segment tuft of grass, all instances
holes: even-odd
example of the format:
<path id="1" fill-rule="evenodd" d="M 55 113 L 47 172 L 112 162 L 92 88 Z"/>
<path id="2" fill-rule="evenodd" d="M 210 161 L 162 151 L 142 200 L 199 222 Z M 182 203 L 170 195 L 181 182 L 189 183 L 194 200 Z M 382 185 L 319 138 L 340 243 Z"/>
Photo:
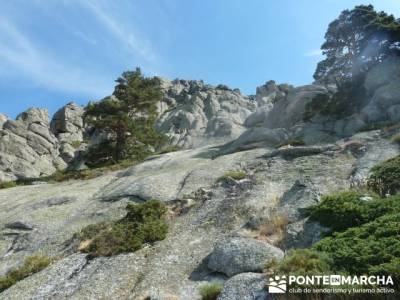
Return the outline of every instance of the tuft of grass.
<path id="1" fill-rule="evenodd" d="M 286 229 L 289 222 L 289 220 L 287 216 L 283 215 L 275 215 L 267 222 L 261 225 L 259 229 L 259 233 L 261 236 L 265 236 L 269 242 L 276 246 L 280 247 L 285 236 Z"/>
<path id="2" fill-rule="evenodd" d="M 218 182 L 224 181 L 229 178 L 236 180 L 241 180 L 245 178 L 246 178 L 247 175 L 245 171 L 241 170 L 236 170 L 238 171 L 231 171 L 227 172 L 223 175 L 217 179 L 217 183 Z"/>
<path id="3" fill-rule="evenodd" d="M 179 146 L 174 145 L 170 145 L 170 146 L 165 147 L 161 149 L 158 153 L 158 154 L 162 154 L 178 151 L 181 149 Z"/>
<path id="4" fill-rule="evenodd" d="M 126 207 L 127 213 L 125 217 L 115 222 L 104 222 L 90 225 L 84 228 L 78 233 L 74 237 L 81 241 L 78 250 L 89 254 L 90 258 L 101 256 L 112 256 L 120 253 L 133 252 L 142 248 L 143 244 L 156 242 L 165 238 L 168 230 L 168 226 L 165 219 L 165 215 L 167 211 L 166 205 L 162 202 L 156 200 L 152 200 L 141 204 L 130 204 Z"/>
<path id="5" fill-rule="evenodd" d="M 15 181 L 10 181 L 8 182 L 1 182 L 0 185 L 0 189 L 3 189 L 10 188 L 18 186 L 17 182 Z"/>
<path id="6" fill-rule="evenodd" d="M 391 141 L 394 143 L 400 144 L 400 134 L 397 134 L 391 137 Z"/>
<path id="7" fill-rule="evenodd" d="M 368 124 L 360 129 L 359 131 L 362 132 L 376 130 L 381 130 L 386 131 L 390 129 L 391 127 L 395 126 L 397 122 L 389 121 L 380 121 L 382 122 L 377 122 Z"/>
<path id="8" fill-rule="evenodd" d="M 38 255 L 34 255 L 26 258 L 23 265 L 9 272 L 5 275 L 0 277 L 0 293 L 7 289 L 19 281 L 23 280 L 25 278 L 46 268 L 52 261 L 51 259 L 45 256 Z"/>
<path id="9" fill-rule="evenodd" d="M 222 284 L 217 282 L 213 282 L 211 283 L 207 283 L 200 286 L 199 291 L 200 294 L 202 298 L 202 300 L 216 300 L 221 292 L 223 288 Z"/>
<path id="10" fill-rule="evenodd" d="M 305 144 L 304 140 L 300 139 L 289 139 L 291 140 L 287 140 L 287 141 L 282 143 L 277 146 L 277 148 L 283 147 L 286 146 L 304 146 Z"/>
<path id="11" fill-rule="evenodd" d="M 73 148 L 78 149 L 82 143 L 82 142 L 78 140 L 74 140 L 76 141 L 73 141 L 70 143 Z"/>

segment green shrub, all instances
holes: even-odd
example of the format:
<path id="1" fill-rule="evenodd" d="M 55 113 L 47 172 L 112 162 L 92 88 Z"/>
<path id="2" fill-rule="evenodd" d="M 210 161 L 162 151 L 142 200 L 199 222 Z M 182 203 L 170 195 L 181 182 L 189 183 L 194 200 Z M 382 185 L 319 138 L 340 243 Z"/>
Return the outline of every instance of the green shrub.
<path id="1" fill-rule="evenodd" d="M 397 134 L 393 136 L 392 135 L 391 140 L 392 142 L 398 144 L 400 144 L 400 134 Z"/>
<path id="2" fill-rule="evenodd" d="M 368 187 L 372 189 L 375 192 L 382 196 L 389 194 L 393 195 L 397 193 L 400 189 L 400 155 L 398 156 L 383 162 L 372 168 L 370 176 L 368 180 Z"/>
<path id="3" fill-rule="evenodd" d="M 71 146 L 76 149 L 79 148 L 82 143 L 82 142 L 78 140 L 75 140 L 71 142 Z"/>
<path id="4" fill-rule="evenodd" d="M 202 300 L 216 300 L 221 292 L 223 288 L 222 284 L 217 282 L 211 282 L 213 283 L 209 283 L 201 285 L 199 289 L 199 292 L 202 298 Z"/>
<path id="5" fill-rule="evenodd" d="M 283 260 L 279 262 L 274 261 L 270 262 L 266 265 L 266 272 L 274 274 L 288 275 L 287 274 L 298 276 L 330 274 L 332 261 L 325 253 L 321 252 L 311 249 L 294 249 L 290 250 Z"/>
<path id="6" fill-rule="evenodd" d="M 181 149 L 179 146 L 173 145 L 169 145 L 171 146 L 164 147 L 157 153 L 162 154 L 178 151 Z"/>
<path id="7" fill-rule="evenodd" d="M 384 130 L 387 128 L 391 127 L 396 124 L 397 124 L 397 122 L 389 121 L 380 121 L 382 122 L 378 122 L 370 123 L 361 128 L 359 131 L 362 132 L 375 130 L 379 130 L 383 129 Z"/>
<path id="8" fill-rule="evenodd" d="M 104 222 L 87 226 L 74 236 L 84 243 L 88 241 L 87 246 L 81 249 L 82 251 L 90 254 L 90 257 L 105 256 L 110 256 L 127 252 L 133 252 L 141 248 L 144 243 L 151 243 L 165 239 L 168 229 L 165 217 L 167 210 L 166 206 L 163 202 L 152 200 L 144 203 L 135 205 L 131 204 L 127 205 L 127 213 L 125 217 L 115 222 Z"/>
<path id="9" fill-rule="evenodd" d="M 360 195 L 354 192 L 346 192 L 324 197 L 322 201 L 311 209 L 312 218 L 336 231 L 341 229 L 341 232 L 335 232 L 316 243 L 309 249 L 298 249 L 290 251 L 286 257 L 280 262 L 273 262 L 266 266 L 268 270 L 274 274 L 312 275 L 319 274 L 376 275 L 391 275 L 398 289 L 400 281 L 400 195 L 382 199 L 378 198 L 366 201 L 360 200 Z"/>
<path id="10" fill-rule="evenodd" d="M 342 231 L 352 227 L 358 226 L 374 220 L 379 217 L 391 213 L 400 212 L 400 197 L 396 196 L 385 199 L 376 198 L 368 201 L 362 200 L 362 194 L 355 192 L 343 192 L 323 197 L 320 203 L 310 207 L 306 210 L 311 220 L 316 221 L 323 225 L 328 227 L 333 231 Z"/>
<path id="11" fill-rule="evenodd" d="M 246 178 L 247 175 L 245 171 L 239 170 L 235 171 L 231 171 L 227 172 L 223 175 L 217 179 L 217 183 L 218 182 L 224 181 L 229 178 L 236 180 L 241 180 L 245 178 Z"/>
<path id="12" fill-rule="evenodd" d="M 369 274 L 374 275 L 389 274 L 398 277 L 393 279 L 398 283 L 400 278 L 399 276 L 400 238 L 400 212 L 392 214 L 384 215 L 371 222 L 362 225 L 362 226 L 350 228 L 342 233 L 335 233 L 333 236 L 325 238 L 313 246 L 315 250 L 327 253 L 332 260 L 332 267 L 334 271 L 345 272 L 356 275 Z M 395 274 L 390 273 L 395 269 Z"/>
<path id="13" fill-rule="evenodd" d="M 15 181 L 10 181 L 8 182 L 1 182 L 0 185 L 0 189 L 3 189 L 10 188 L 18 186 L 17 182 Z"/>
<path id="14" fill-rule="evenodd" d="M 24 264 L 16 269 L 12 270 L 5 275 L 0 277 L 0 293 L 13 285 L 19 281 L 25 278 L 46 268 L 51 262 L 50 258 L 44 256 L 34 255 L 35 256 L 30 256 L 26 258 Z"/>

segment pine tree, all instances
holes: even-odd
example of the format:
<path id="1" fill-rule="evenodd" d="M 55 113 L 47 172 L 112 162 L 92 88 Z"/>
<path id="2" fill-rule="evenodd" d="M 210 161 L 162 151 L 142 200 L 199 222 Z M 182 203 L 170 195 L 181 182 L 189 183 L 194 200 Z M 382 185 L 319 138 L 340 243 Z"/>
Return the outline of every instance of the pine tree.
<path id="1" fill-rule="evenodd" d="M 157 115 L 157 104 L 162 98 L 162 94 L 160 88 L 160 81 L 156 78 L 145 78 L 142 74 L 140 69 L 138 68 L 134 71 L 129 71 L 125 72 L 116 80 L 117 84 L 114 90 L 113 96 L 104 99 L 98 102 L 90 102 L 86 108 L 85 120 L 96 129 L 109 137 L 97 147 L 93 148 L 88 153 L 95 161 L 110 162 L 116 163 L 131 156 L 135 156 L 140 159 L 145 153 L 144 146 L 156 146 L 165 139 L 154 130 L 154 125 Z"/>

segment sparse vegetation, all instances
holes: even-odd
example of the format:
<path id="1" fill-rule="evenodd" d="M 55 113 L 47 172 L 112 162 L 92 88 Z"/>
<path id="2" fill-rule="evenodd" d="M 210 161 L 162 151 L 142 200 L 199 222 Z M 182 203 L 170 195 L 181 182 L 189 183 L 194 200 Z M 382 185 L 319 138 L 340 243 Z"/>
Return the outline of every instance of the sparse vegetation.
<path id="1" fill-rule="evenodd" d="M 395 135 L 391 137 L 391 140 L 393 143 L 400 144 L 400 134 L 395 134 Z"/>
<path id="2" fill-rule="evenodd" d="M 12 187 L 30 185 L 34 182 L 48 182 L 46 183 L 62 182 L 70 180 L 87 180 L 95 178 L 103 175 L 109 172 L 121 170 L 135 165 L 139 161 L 127 159 L 120 162 L 112 165 L 108 165 L 101 167 L 77 171 L 71 170 L 60 170 L 56 172 L 49 176 L 45 176 L 37 178 L 29 178 L 21 179 L 14 181 L 0 183 L 0 189 L 10 188 Z"/>
<path id="3" fill-rule="evenodd" d="M 207 283 L 200 286 L 199 291 L 200 294 L 202 298 L 202 300 L 216 300 L 221 292 L 223 288 L 222 284 L 218 282 L 214 282 L 210 283 Z"/>
<path id="4" fill-rule="evenodd" d="M 10 271 L 5 275 L 0 277 L 0 293 L 7 289 L 19 281 L 25 278 L 46 268 L 52 261 L 51 259 L 45 256 L 36 255 L 30 256 L 26 258 L 23 265 L 15 269 Z"/>
<path id="5" fill-rule="evenodd" d="M 274 216 L 269 220 L 260 226 L 259 230 L 259 234 L 264 237 L 272 244 L 276 246 L 281 246 L 283 240 L 285 236 L 286 228 L 289 222 L 289 221 L 286 215 L 279 214 Z"/>
<path id="6" fill-rule="evenodd" d="M 246 178 L 247 175 L 245 171 L 241 170 L 236 170 L 238 171 L 231 171 L 227 172 L 223 175 L 217 179 L 217 182 L 221 182 L 226 180 L 229 178 L 236 180 L 241 180 L 245 178 Z"/>
<path id="7" fill-rule="evenodd" d="M 158 153 L 158 154 L 162 154 L 178 151 L 181 149 L 179 146 L 173 145 L 169 145 L 171 146 L 163 147 Z"/>
<path id="8" fill-rule="evenodd" d="M 370 123 L 360 129 L 360 132 L 376 130 L 381 130 L 386 131 L 397 124 L 397 122 L 387 121 L 381 121 L 383 122 L 378 122 Z"/>
<path id="9" fill-rule="evenodd" d="M 141 248 L 144 243 L 151 243 L 162 240 L 166 237 L 168 226 L 165 219 L 165 215 L 167 211 L 166 205 L 162 202 L 153 200 L 140 204 L 130 204 L 126 207 L 127 213 L 125 217 L 118 221 L 114 222 L 104 222 L 87 226 L 74 236 L 81 242 L 79 250 L 83 252 L 89 253 L 90 257 L 105 256 L 110 256 L 126 252 L 133 252 Z"/>
<path id="10" fill-rule="evenodd" d="M 375 192 L 384 197 L 387 194 L 393 195 L 400 191 L 400 155 L 398 156 L 383 162 L 377 165 L 371 170 L 371 174 L 368 180 L 368 187 L 372 189 Z"/>
<path id="11" fill-rule="evenodd" d="M 81 141 L 77 140 L 71 142 L 71 146 L 76 149 L 78 149 L 82 143 Z"/>
<path id="12" fill-rule="evenodd" d="M 297 276 L 312 275 L 317 275 L 330 274 L 330 266 L 332 262 L 330 258 L 324 253 L 319 252 L 312 249 L 295 249 L 290 251 L 286 256 L 283 261 L 279 262 L 274 260 L 267 263 L 266 268 L 266 273 L 277 274 L 288 274 Z"/>
<path id="13" fill-rule="evenodd" d="M 307 209 L 311 220 L 317 221 L 323 225 L 330 228 L 334 232 L 340 232 L 352 227 L 356 227 L 371 221 L 386 214 L 388 214 L 400 212 L 400 197 L 393 197 L 385 199 L 377 198 L 372 198 L 372 200 L 364 200 L 363 195 L 357 192 L 350 191 L 331 195 L 323 197 L 319 203 Z"/>
<path id="14" fill-rule="evenodd" d="M 18 186 L 17 182 L 15 181 L 10 181 L 8 182 L 1 182 L 0 185 L 0 189 L 3 189 L 10 188 Z"/>
<path id="15" fill-rule="evenodd" d="M 355 192 L 346 192 L 324 197 L 321 202 L 309 209 L 310 219 L 330 227 L 331 231 L 329 235 L 315 244 L 309 249 L 298 249 L 291 251 L 280 263 L 272 262 L 267 265 L 267 271 L 276 274 L 312 275 L 319 274 L 378 275 L 391 275 L 398 288 L 400 277 L 400 195 L 387 198 L 376 198 L 362 199 L 361 195 Z"/>
<path id="16" fill-rule="evenodd" d="M 277 146 L 279 149 L 279 147 L 290 146 L 288 145 L 293 146 L 304 146 L 305 144 L 304 140 L 300 139 L 291 139 Z"/>

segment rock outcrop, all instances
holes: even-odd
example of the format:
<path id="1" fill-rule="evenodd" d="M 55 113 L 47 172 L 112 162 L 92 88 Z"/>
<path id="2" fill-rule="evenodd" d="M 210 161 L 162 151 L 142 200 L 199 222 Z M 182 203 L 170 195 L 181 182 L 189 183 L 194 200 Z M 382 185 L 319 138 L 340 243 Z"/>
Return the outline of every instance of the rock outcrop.
<path id="1" fill-rule="evenodd" d="M 83 119 L 84 112 L 84 108 L 72 102 L 66 105 L 56 112 L 53 117 L 50 126 L 53 133 L 57 138 L 60 144 L 60 155 L 63 160 L 68 163 L 72 162 L 76 156 L 82 145 L 85 131 Z"/>
<path id="2" fill-rule="evenodd" d="M 160 115 L 158 122 L 158 129 L 162 132 L 170 136 L 173 144 L 185 148 L 189 148 L 230 141 L 240 135 L 246 129 L 243 125 L 245 120 L 255 108 L 255 103 L 248 97 L 241 94 L 239 90 L 232 90 L 227 87 L 222 85 L 215 87 L 205 84 L 201 81 L 195 81 L 177 80 L 171 81 L 162 79 L 162 88 L 165 96 L 159 107 Z"/>
<path id="3" fill-rule="evenodd" d="M 305 155 L 287 157 L 270 148 L 261 147 L 216 157 L 212 155 L 216 149 L 208 147 L 179 151 L 157 156 L 121 172 L 116 172 L 86 181 L 72 181 L 56 184 L 45 184 L 0 190 L 0 275 L 21 264 L 26 256 L 39 252 L 43 254 L 61 258 L 46 269 L 25 279 L 3 292 L 0 296 L 6 299 L 80 299 L 91 298 L 138 299 L 146 297 L 165 299 L 175 296 L 179 299 L 200 299 L 197 288 L 207 281 L 218 280 L 226 281 L 220 299 L 259 299 L 254 296 L 267 297 L 263 274 L 242 273 L 253 260 L 243 260 L 244 269 L 238 268 L 233 272 L 209 266 L 209 260 L 223 241 L 229 241 L 232 236 L 242 241 L 239 253 L 253 255 L 259 244 L 268 245 L 265 241 L 274 242 L 274 238 L 262 234 L 262 226 L 273 221 L 272 216 L 285 213 L 288 224 L 284 240 L 275 247 L 267 246 L 278 253 L 299 245 L 306 247 L 318 240 L 319 229 L 298 213 L 300 209 L 318 201 L 320 195 L 347 189 L 366 178 L 372 165 L 399 154 L 398 146 L 385 139 L 376 130 L 356 135 L 350 139 L 339 140 L 334 147 L 327 145 L 323 151 L 314 151 Z M 87 259 L 85 254 L 75 253 L 70 238 L 85 225 L 108 220 L 115 220 L 123 216 L 125 205 L 130 202 L 143 201 L 154 197 L 166 201 L 171 210 L 169 217 L 170 228 L 166 239 L 132 253 L 106 258 Z M 247 175 L 245 179 L 218 182 L 217 178 L 232 170 L 244 170 Z M 364 151 L 353 151 L 349 143 L 361 144 Z M 26 224 L 29 229 L 18 226 L 10 228 L 7 224 Z M 226 274 L 241 273 L 229 279 Z M 260 266 L 262 256 L 256 256 L 261 259 L 256 262 Z M 225 276 L 213 270 L 226 272 Z M 219 267 L 223 264 L 221 260 L 217 260 Z M 231 251 L 224 251 L 228 256 Z"/>
<path id="4" fill-rule="evenodd" d="M 7 181 L 30 177 L 38 177 L 53 174 L 57 169 L 66 167 L 65 162 L 59 157 L 59 143 L 57 139 L 50 130 L 50 124 L 47 110 L 32 108 L 21 114 L 14 120 L 7 119 L 3 124 L 0 133 L 0 181 Z"/>
<path id="5" fill-rule="evenodd" d="M 273 258 L 279 261 L 290 248 L 308 247 L 320 239 L 326 229 L 304 217 L 301 210 L 318 202 L 323 195 L 364 184 L 373 166 L 400 153 L 400 147 L 379 130 L 358 133 L 360 126 L 379 121 L 400 121 L 398 113 L 399 64 L 398 60 L 384 63 L 369 72 L 365 84 L 368 96 L 362 109 L 351 117 L 334 120 L 316 115 L 310 122 L 303 119 L 305 106 L 317 96 L 334 92 L 335 87 L 316 84 L 299 87 L 277 84 L 271 81 L 257 89 L 256 97 L 247 97 L 225 86 L 212 87 L 200 81 L 162 80 L 164 99 L 159 105 L 158 129 L 171 137 L 172 144 L 182 146 L 182 150 L 150 157 L 141 163 L 121 171 L 111 172 L 89 180 L 75 180 L 52 184 L 29 185 L 0 190 L 0 276 L 21 265 L 26 257 L 38 253 L 57 258 L 49 267 L 20 281 L 0 294 L 0 299 L 200 299 L 199 288 L 204 283 L 218 281 L 225 285 L 218 299 L 274 299 L 265 289 L 266 277 L 262 274 L 265 263 Z M 0 114 L 0 181 L 45 175 L 65 167 L 73 161 L 91 137 L 82 120 L 83 108 L 71 103 L 57 111 L 50 123 L 46 109 L 31 109 L 12 120 Z M 168 205 L 169 232 L 164 240 L 148 245 L 135 252 L 109 257 L 90 258 L 78 251 L 74 234 L 87 225 L 105 221 L 114 221 L 124 216 L 126 203 L 139 203 L 151 199 L 159 199 Z M 240 171 L 241 179 L 232 178 L 232 171 Z M 296 145 L 296 139 L 305 143 Z"/>

